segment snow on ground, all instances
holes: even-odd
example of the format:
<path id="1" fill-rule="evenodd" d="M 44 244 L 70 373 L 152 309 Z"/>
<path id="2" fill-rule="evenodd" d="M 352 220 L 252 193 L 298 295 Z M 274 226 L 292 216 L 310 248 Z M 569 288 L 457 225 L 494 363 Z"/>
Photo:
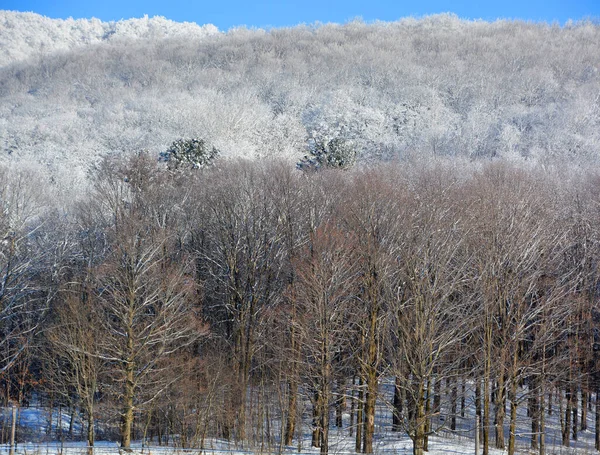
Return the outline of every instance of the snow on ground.
<path id="1" fill-rule="evenodd" d="M 457 416 L 457 431 L 449 430 L 449 419 L 444 414 L 448 408 L 443 406 L 440 417 L 433 419 L 432 426 L 438 431 L 429 438 L 429 455 L 453 454 L 458 455 L 474 454 L 474 423 L 475 419 L 474 394 L 473 390 L 468 390 L 464 418 Z M 546 415 L 546 455 L 581 455 L 597 453 L 594 449 L 594 412 L 589 409 L 587 417 L 588 430 L 578 432 L 578 441 L 571 440 L 571 447 L 562 447 L 559 414 L 559 406 L 555 397 L 552 415 Z M 173 455 L 190 453 L 208 455 L 235 455 L 277 453 L 279 449 L 277 441 L 254 448 L 240 447 L 231 442 L 217 439 L 205 440 L 205 450 L 196 449 L 186 450 L 175 447 L 144 446 L 138 441 L 133 446 L 134 453 L 152 455 Z M 412 453 L 412 442 L 405 432 L 391 432 L 391 411 L 389 405 L 382 399 L 378 404 L 374 450 L 376 454 L 408 455 Z M 45 443 L 18 443 L 15 454 L 20 455 L 87 455 L 87 448 L 84 442 L 68 442 L 62 443 L 54 441 Z M 354 454 L 355 437 L 350 435 L 350 415 L 347 411 L 343 417 L 343 428 L 330 428 L 330 451 L 332 455 Z M 538 452 L 530 449 L 531 432 L 531 419 L 527 417 L 526 401 L 523 395 L 523 402 L 518 410 L 517 454 L 533 454 Z M 20 409 L 19 420 L 22 428 L 45 432 L 49 421 L 49 410 L 32 407 Z M 320 449 L 311 447 L 311 430 L 306 417 L 302 426 L 302 441 L 293 447 L 284 447 L 284 453 L 318 454 Z M 120 452 L 117 442 L 98 441 L 94 449 L 94 455 L 115 455 Z M 383 381 L 381 388 L 381 397 L 391 398 L 393 391 L 393 382 Z M 68 429 L 69 416 L 64 413 L 60 421 L 64 431 Z M 55 409 L 52 416 L 54 433 L 58 425 L 58 414 Z M 10 408 L 2 409 L 5 423 L 10 421 Z M 9 455 L 9 446 L 0 444 L 0 455 Z M 491 448 L 490 455 L 501 455 L 507 451 Z M 490 447 L 494 446 L 494 430 L 492 426 L 490 433 Z M 505 422 L 505 436 L 508 437 L 508 428 L 509 418 L 508 413 Z M 79 422 L 73 423 L 79 432 Z M 595 409 L 595 399 L 591 404 Z"/>
<path id="2" fill-rule="evenodd" d="M 17 420 L 19 427 L 25 431 L 40 434 L 45 434 L 49 432 L 49 424 L 51 418 L 52 422 L 51 427 L 54 434 L 59 427 L 65 432 L 69 431 L 69 426 L 71 417 L 69 413 L 62 411 L 60 417 L 58 409 L 53 409 L 51 416 L 49 408 L 28 407 L 18 408 Z M 0 415 L 3 422 L 11 422 L 12 407 L 0 408 Z M 81 422 L 75 419 L 73 423 L 73 432 L 78 435 L 81 431 Z"/>
<path id="3" fill-rule="evenodd" d="M 162 455 L 174 455 L 190 453 L 208 455 L 237 455 L 277 453 L 277 448 L 267 449 L 246 450 L 233 448 L 227 449 L 224 443 L 222 448 L 216 443 L 207 443 L 212 446 L 201 451 L 197 449 L 184 449 L 173 447 L 142 446 L 138 443 L 132 446 L 133 454 Z M 87 455 L 87 448 L 84 443 L 68 443 L 62 444 L 55 442 L 43 444 L 27 443 L 17 445 L 15 455 Z M 473 441 L 467 438 L 432 437 L 429 442 L 429 455 L 438 455 L 451 454 L 458 455 L 470 455 L 475 453 Z M 380 442 L 375 449 L 376 454 L 408 455 L 412 453 L 412 443 L 408 437 L 397 438 L 394 434 L 386 443 Z M 592 439 L 592 447 L 588 447 L 568 448 L 555 444 L 549 444 L 546 453 L 554 455 L 580 455 L 598 453 L 593 450 L 593 434 Z M 94 455 L 115 455 L 121 453 L 116 442 L 99 441 L 94 448 Z M 310 441 L 306 441 L 299 453 L 296 449 L 286 448 L 285 453 L 319 454 L 319 449 L 310 447 Z M 355 451 L 339 450 L 347 444 L 339 444 L 340 441 L 333 441 L 329 454 L 336 455 L 355 454 Z M 522 446 L 517 448 L 517 454 L 530 454 L 538 453 Z M 500 455 L 505 454 L 506 450 L 491 448 L 490 455 Z M 5 455 L 9 453 L 9 447 L 5 445 L 0 445 L 0 454 Z"/>

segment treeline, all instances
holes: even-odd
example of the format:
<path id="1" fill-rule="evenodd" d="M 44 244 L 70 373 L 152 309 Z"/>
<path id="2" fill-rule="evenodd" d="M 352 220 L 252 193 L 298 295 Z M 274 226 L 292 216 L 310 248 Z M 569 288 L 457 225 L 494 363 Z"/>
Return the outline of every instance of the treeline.
<path id="1" fill-rule="evenodd" d="M 150 18 L 146 15 L 141 18 L 104 22 L 96 18 L 86 19 L 53 19 L 35 13 L 0 10 L 0 54 L 2 58 L 1 66 L 41 56 L 68 51 L 84 46 L 97 45 L 104 42 L 127 39 L 148 40 L 156 40 L 185 35 L 190 38 L 200 39 L 205 36 L 218 33 L 218 29 L 213 25 L 200 26 L 195 23 L 172 21 L 160 16 Z"/>
<path id="2" fill-rule="evenodd" d="M 600 450 L 600 379 L 598 367 L 600 220 L 600 174 L 592 170 L 577 176 L 495 162 L 479 166 L 437 163 L 416 166 L 408 163 L 369 168 L 297 170 L 287 164 L 225 161 L 204 169 L 168 168 L 147 153 L 124 158 L 104 158 L 92 169 L 90 191 L 67 211 L 45 209 L 43 191 L 33 175 L 8 171 L 1 174 L 0 317 L 0 396 L 3 405 L 43 405 L 52 412 L 64 411 L 83 427 L 60 430 L 60 438 L 86 437 L 91 447 L 95 438 L 118 439 L 126 450 L 134 439 L 150 440 L 197 448 L 216 437 L 251 445 L 289 446 L 297 443 L 305 424 L 313 430 L 312 444 L 328 454 L 330 428 L 345 426 L 356 439 L 356 452 L 372 453 L 387 402 L 392 430 L 411 437 L 416 455 L 427 451 L 428 437 L 442 426 L 454 431 L 460 418 L 474 428 L 475 418 L 464 413 L 473 394 L 484 455 L 494 446 L 515 454 L 517 410 L 527 407 L 531 429 L 531 446 L 544 453 L 546 415 L 558 412 L 565 447 L 586 427 L 588 410 L 596 397 L 596 448 Z M 394 382 L 394 398 L 381 395 L 381 384 Z"/>

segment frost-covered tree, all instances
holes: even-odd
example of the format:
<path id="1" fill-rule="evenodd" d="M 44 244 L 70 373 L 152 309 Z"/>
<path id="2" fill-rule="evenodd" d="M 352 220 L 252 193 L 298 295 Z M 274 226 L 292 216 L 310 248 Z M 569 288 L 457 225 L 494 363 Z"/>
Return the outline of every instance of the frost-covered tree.
<path id="1" fill-rule="evenodd" d="M 306 153 L 304 144 L 306 131 L 319 137 L 351 139 L 359 153 L 357 162 L 428 157 L 541 161 L 548 166 L 565 160 L 584 165 L 600 158 L 600 119 L 597 98 L 600 76 L 596 62 L 600 38 L 600 26 L 588 20 L 559 27 L 515 21 L 465 21 L 448 14 L 388 23 L 365 24 L 358 21 L 343 25 L 333 24 L 266 30 L 235 29 L 223 34 L 210 33 L 210 29 L 154 19 L 105 23 L 98 21 L 55 21 L 32 14 L 10 13 L 0 14 L 0 56 L 0 102 L 0 153 L 10 154 L 11 161 L 42 163 L 64 193 L 79 187 L 90 161 L 105 153 L 146 149 L 158 155 L 177 137 L 203 138 L 219 149 L 223 156 L 257 159 L 291 158 L 296 162 Z"/>
<path id="2" fill-rule="evenodd" d="M 210 24 L 200 26 L 195 23 L 178 23 L 160 16 L 150 17 L 146 16 L 139 18 L 105 22 L 95 18 L 89 19 L 53 19 L 30 12 L 5 11 L 0 11 L 0 54 L 2 62 L 0 66 L 23 60 L 56 52 L 60 52 L 109 41 L 128 39 L 157 39 L 184 36 L 200 39 L 218 33 L 218 29 Z"/>
<path id="3" fill-rule="evenodd" d="M 310 138 L 308 144 L 308 154 L 303 157 L 297 164 L 298 169 L 305 170 L 315 170 L 323 168 L 348 169 L 356 163 L 357 153 L 355 146 L 351 141 L 338 137 L 331 139 L 326 139 L 322 140 L 314 138 Z"/>
<path id="4" fill-rule="evenodd" d="M 169 169 L 179 169 L 183 168 L 200 169 L 209 166 L 219 154 L 219 150 L 215 147 L 209 145 L 204 139 L 178 139 L 172 143 L 170 147 L 165 152 L 161 152 L 159 160 L 167 163 Z"/>

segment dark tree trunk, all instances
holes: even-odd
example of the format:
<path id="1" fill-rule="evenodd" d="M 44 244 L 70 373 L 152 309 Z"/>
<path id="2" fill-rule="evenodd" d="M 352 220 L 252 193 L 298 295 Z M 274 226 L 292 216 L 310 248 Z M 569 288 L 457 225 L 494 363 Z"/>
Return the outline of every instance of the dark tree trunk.
<path id="1" fill-rule="evenodd" d="M 499 374 L 495 396 L 495 443 L 497 449 L 505 449 L 504 426 L 504 421 L 506 405 L 506 388 L 504 374 Z"/>
<path id="2" fill-rule="evenodd" d="M 563 446 L 568 447 L 570 446 L 571 421 L 572 411 L 572 397 L 570 385 L 566 389 L 565 395 L 566 401 L 566 406 L 564 414 L 563 424 L 562 441 Z"/>
<path id="3" fill-rule="evenodd" d="M 363 382 L 362 377 L 359 377 L 359 386 L 357 402 L 356 421 L 356 428 L 355 451 L 360 453 L 362 445 L 362 439 L 363 417 L 363 398 L 364 394 L 362 386 L 363 386 Z"/>
<path id="4" fill-rule="evenodd" d="M 475 412 L 477 417 L 479 417 L 479 441 L 483 441 L 482 409 L 481 390 L 481 382 L 478 377 L 475 382 Z"/>
<path id="5" fill-rule="evenodd" d="M 288 408 L 287 417 L 284 436 L 285 440 L 285 445 L 291 445 L 293 441 L 293 437 L 295 432 L 296 421 L 297 407 L 298 384 L 294 377 L 289 383 L 288 386 L 289 393 L 288 402 Z"/>
<path id="6" fill-rule="evenodd" d="M 313 420 L 312 443 L 312 447 L 319 448 L 321 444 L 321 418 L 320 414 L 321 410 L 320 401 L 321 400 L 319 392 L 314 392 L 313 415 Z"/>
<path id="7" fill-rule="evenodd" d="M 461 386 L 461 397 L 460 410 L 460 414 L 461 418 L 465 418 L 466 397 L 466 378 L 463 374 Z"/>
<path id="8" fill-rule="evenodd" d="M 537 395 L 537 391 L 533 390 L 531 393 L 530 403 L 531 425 L 531 449 L 538 449 L 539 425 L 540 412 L 539 405 Z"/>
<path id="9" fill-rule="evenodd" d="M 581 396 L 581 416 L 580 431 L 587 431 L 588 405 L 588 401 L 589 395 L 587 387 L 586 389 L 582 389 Z"/>
<path id="10" fill-rule="evenodd" d="M 401 426 L 402 422 L 401 420 L 402 416 L 403 400 L 401 386 L 401 379 L 399 375 L 395 379 L 395 385 L 393 402 L 392 425 L 392 431 L 397 432 L 401 431 Z"/>
<path id="11" fill-rule="evenodd" d="M 349 433 L 349 436 L 353 437 L 354 431 L 354 423 L 355 415 L 356 401 L 354 397 L 354 387 L 356 383 L 355 377 L 353 377 L 352 380 L 352 385 L 350 397 L 351 398 L 350 403 L 351 408 L 350 411 Z"/>
<path id="12" fill-rule="evenodd" d="M 451 393 L 451 430 L 454 431 L 456 430 L 457 404 L 458 394 L 456 378 L 452 378 Z"/>
<path id="13" fill-rule="evenodd" d="M 338 396 L 336 402 L 336 427 L 342 428 L 343 424 L 343 412 L 345 409 L 346 402 L 345 397 L 345 381 L 340 379 L 338 382 Z"/>
<path id="14" fill-rule="evenodd" d="M 596 394 L 595 417 L 595 449 L 600 452 L 600 381 L 596 387 Z"/>
<path id="15" fill-rule="evenodd" d="M 572 404 L 572 437 L 575 442 L 578 437 L 578 402 L 577 397 L 578 393 L 577 388 L 574 384 L 572 390 L 572 398 L 571 396 Z"/>

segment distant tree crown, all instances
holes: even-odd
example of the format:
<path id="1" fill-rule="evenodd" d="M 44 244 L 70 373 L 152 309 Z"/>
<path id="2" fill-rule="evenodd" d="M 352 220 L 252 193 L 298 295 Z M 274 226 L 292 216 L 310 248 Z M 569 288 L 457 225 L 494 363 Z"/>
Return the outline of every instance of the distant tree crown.
<path id="1" fill-rule="evenodd" d="M 172 143 L 170 147 L 165 151 L 160 153 L 159 161 L 166 162 L 170 169 L 188 168 L 195 169 L 200 169 L 211 165 L 214 160 L 220 153 L 218 149 L 209 145 L 204 139 L 178 139 Z"/>
<path id="2" fill-rule="evenodd" d="M 357 153 L 355 145 L 351 141 L 338 137 L 331 139 L 320 140 L 313 138 L 309 138 L 308 149 L 308 154 L 303 157 L 297 164 L 297 168 L 303 170 L 317 170 L 321 168 L 328 168 L 347 169 L 355 165 Z"/>

